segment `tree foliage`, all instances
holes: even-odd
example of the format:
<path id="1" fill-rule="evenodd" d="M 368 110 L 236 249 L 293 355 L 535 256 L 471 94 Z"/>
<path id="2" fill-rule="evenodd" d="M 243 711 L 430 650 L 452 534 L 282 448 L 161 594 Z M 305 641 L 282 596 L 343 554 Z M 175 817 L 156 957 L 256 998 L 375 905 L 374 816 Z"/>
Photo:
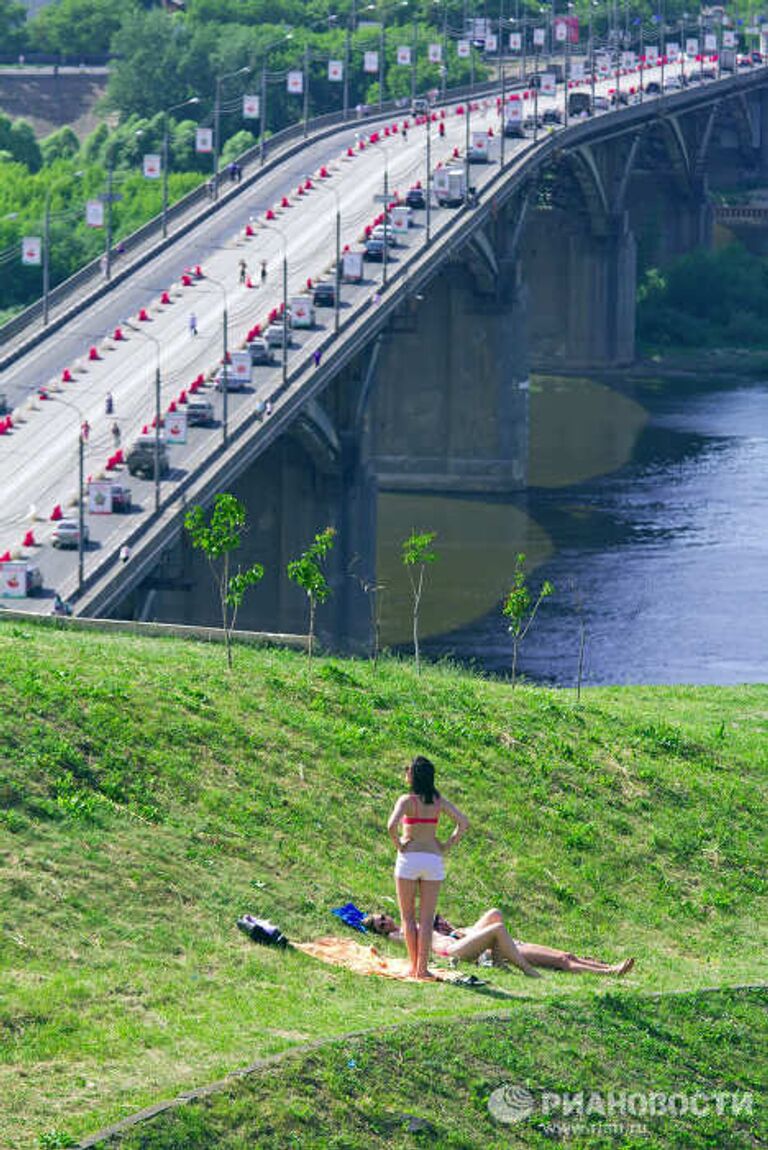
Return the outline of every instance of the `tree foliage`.
<path id="1" fill-rule="evenodd" d="M 420 670 L 419 615 L 427 567 L 437 560 L 437 555 L 432 546 L 436 536 L 436 532 L 427 532 L 421 533 L 413 532 L 402 544 L 402 561 L 407 571 L 412 593 L 412 617 L 414 650 L 417 674 Z"/>
<path id="2" fill-rule="evenodd" d="M 209 562 L 217 593 L 224 635 L 228 668 L 232 669 L 233 664 L 231 640 L 239 608 L 249 587 L 256 585 L 263 578 L 264 568 L 257 562 L 244 570 L 231 571 L 232 553 L 240 547 L 247 520 L 245 506 L 234 496 L 227 493 L 216 494 L 213 510 L 208 520 L 201 505 L 196 505 L 189 510 L 185 518 L 185 528 L 189 534 L 192 546 L 205 554 Z"/>
<path id="3" fill-rule="evenodd" d="M 513 639 L 512 686 L 516 683 L 517 662 L 519 647 L 531 628 L 542 601 L 554 593 L 554 586 L 547 579 L 541 584 L 538 592 L 534 595 L 526 582 L 525 569 L 526 555 L 520 552 L 516 557 L 516 562 L 512 586 L 505 600 L 502 611 L 509 620 L 508 629 Z"/>
<path id="4" fill-rule="evenodd" d="M 325 602 L 332 592 L 324 573 L 323 564 L 333 547 L 336 533 L 335 528 L 329 526 L 315 536 L 313 543 L 297 560 L 290 561 L 287 566 L 287 577 L 303 590 L 307 596 L 309 607 L 308 656 L 311 664 L 314 641 L 316 613 L 317 605 Z"/>

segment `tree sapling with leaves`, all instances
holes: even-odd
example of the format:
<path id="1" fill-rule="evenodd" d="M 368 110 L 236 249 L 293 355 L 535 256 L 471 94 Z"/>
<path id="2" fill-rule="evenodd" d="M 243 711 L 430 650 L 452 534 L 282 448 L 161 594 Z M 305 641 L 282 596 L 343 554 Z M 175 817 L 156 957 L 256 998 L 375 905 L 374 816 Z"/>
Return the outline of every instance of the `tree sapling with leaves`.
<path id="1" fill-rule="evenodd" d="M 331 591 L 324 574 L 321 564 L 333 547 L 336 533 L 335 528 L 329 526 L 315 536 L 314 542 L 298 559 L 287 563 L 287 577 L 304 590 L 308 598 L 309 602 L 308 655 L 311 664 L 313 652 L 316 612 L 317 605 L 325 602 L 330 595 Z"/>
<path id="2" fill-rule="evenodd" d="M 423 592 L 427 565 L 436 561 L 438 556 L 431 546 L 438 533 L 430 532 L 421 533 L 413 532 L 402 544 L 402 561 L 407 571 L 412 593 L 413 607 L 413 639 L 417 674 L 420 673 L 419 620 L 420 605 Z"/>
<path id="3" fill-rule="evenodd" d="M 241 532 L 246 528 L 246 508 L 236 497 L 227 493 L 220 493 L 215 496 L 210 522 L 206 521 L 205 512 L 201 506 L 195 505 L 187 512 L 184 523 L 193 547 L 204 552 L 209 562 L 218 595 L 225 641 L 228 669 L 232 669 L 233 664 L 231 642 L 238 610 L 243 601 L 246 590 L 260 581 L 265 571 L 261 564 L 255 563 L 244 571 L 231 572 L 231 553 L 241 545 Z"/>
<path id="4" fill-rule="evenodd" d="M 535 598 L 526 582 L 525 575 L 526 554 L 518 553 L 516 560 L 513 585 L 506 598 L 502 609 L 503 613 L 510 621 L 508 629 L 512 637 L 513 645 L 512 678 L 512 686 L 515 686 L 518 651 L 520 645 L 525 638 L 532 625 L 541 602 L 554 593 L 554 587 L 547 579 L 542 583 Z"/>

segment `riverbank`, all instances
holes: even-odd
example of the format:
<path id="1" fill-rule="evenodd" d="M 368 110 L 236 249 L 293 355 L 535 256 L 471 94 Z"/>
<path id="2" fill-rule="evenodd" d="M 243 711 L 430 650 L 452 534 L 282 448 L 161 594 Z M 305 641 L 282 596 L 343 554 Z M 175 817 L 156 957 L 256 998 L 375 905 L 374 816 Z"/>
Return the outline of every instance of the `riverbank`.
<path id="1" fill-rule="evenodd" d="M 0 772 L 0 851 L 3 867 L 0 1080 L 6 1102 L 0 1122 L 1 1145 L 32 1150 L 42 1135 L 78 1137 L 146 1106 L 306 1041 L 382 1026 L 485 1013 L 525 998 L 540 1012 L 525 1049 L 542 1046 L 555 1066 L 572 1043 L 556 1021 L 561 1007 L 609 989 L 629 1011 L 636 996 L 765 980 L 765 876 L 759 864 L 768 784 L 766 741 L 768 687 L 591 689 L 578 707 L 573 692 L 511 687 L 442 664 L 415 674 L 412 662 L 319 659 L 311 672 L 300 653 L 237 647 L 230 677 L 220 648 L 192 642 L 94 634 L 0 620 L 4 754 Z M 638 964 L 626 981 L 599 984 L 551 973 L 533 983 L 515 972 L 492 971 L 485 993 L 364 978 L 296 954 L 258 948 L 237 932 L 234 920 L 245 911 L 270 917 L 295 940 L 343 931 L 329 909 L 351 899 L 365 908 L 393 909 L 392 856 L 384 821 L 402 785 L 402 766 L 417 752 L 434 757 L 446 795 L 469 812 L 473 828 L 452 860 L 441 907 L 449 917 L 465 921 L 498 904 L 518 937 L 612 958 L 632 953 Z"/>

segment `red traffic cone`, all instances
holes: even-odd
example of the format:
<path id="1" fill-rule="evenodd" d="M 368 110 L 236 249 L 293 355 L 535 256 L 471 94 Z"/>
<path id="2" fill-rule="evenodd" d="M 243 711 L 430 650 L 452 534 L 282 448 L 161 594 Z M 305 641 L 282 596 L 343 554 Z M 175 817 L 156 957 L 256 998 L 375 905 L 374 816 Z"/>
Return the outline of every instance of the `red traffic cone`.
<path id="1" fill-rule="evenodd" d="M 250 276 L 246 276 L 246 281 L 245 283 L 246 289 L 252 289 L 254 286 Z"/>
<path id="2" fill-rule="evenodd" d="M 177 402 L 181 405 L 187 404 L 187 392 L 183 388 L 179 394 Z"/>
<path id="3" fill-rule="evenodd" d="M 267 211 L 265 217 L 267 221 L 272 221 L 276 218 L 273 209 L 269 208 Z"/>
<path id="4" fill-rule="evenodd" d="M 118 449 L 114 456 L 116 464 L 124 464 L 124 455 L 122 449 Z"/>
<path id="5" fill-rule="evenodd" d="M 305 193 L 304 192 L 304 187 L 300 184 L 297 189 L 296 194 L 303 197 Z"/>
<path id="6" fill-rule="evenodd" d="M 182 286 L 187 287 L 191 286 L 192 282 L 191 276 L 187 272 L 181 276 L 181 282 Z"/>
<path id="7" fill-rule="evenodd" d="M 201 265 L 197 264 L 194 268 L 194 274 L 196 278 L 204 278 L 204 274 L 202 270 Z"/>
<path id="8" fill-rule="evenodd" d="M 282 196 L 280 207 L 285 209 L 291 206 L 287 196 Z"/>
<path id="9" fill-rule="evenodd" d="M 362 151 L 363 150 L 364 150 L 366 145 L 364 140 L 360 138 L 358 145 L 358 150 Z"/>
<path id="10" fill-rule="evenodd" d="M 161 296 L 160 303 L 163 305 L 171 305 L 171 300 L 169 292 L 166 289 Z"/>
<path id="11" fill-rule="evenodd" d="M 146 437 L 149 433 L 149 426 L 145 424 L 142 428 L 142 435 Z"/>
<path id="12" fill-rule="evenodd" d="M 452 154 L 455 159 L 459 156 L 459 150 L 458 146 L 455 146 Z"/>
<path id="13" fill-rule="evenodd" d="M 124 336 L 121 327 L 115 327 L 113 334 L 113 341 L 119 342 L 124 340 Z"/>
<path id="14" fill-rule="evenodd" d="M 346 154 L 349 158 L 354 156 L 354 151 L 353 149 L 350 145 L 347 150 Z"/>
<path id="15" fill-rule="evenodd" d="M 22 541 L 22 546 L 27 548 L 36 546 L 33 530 L 29 529 L 25 534 Z"/>
<path id="16" fill-rule="evenodd" d="M 313 189 L 313 185 L 311 179 L 307 178 L 304 185 L 304 190 L 308 191 Z"/>
<path id="17" fill-rule="evenodd" d="M 321 166 L 319 173 L 320 178 L 329 178 L 329 174 L 328 170 L 326 166 Z"/>
<path id="18" fill-rule="evenodd" d="M 90 346 L 88 354 L 88 361 L 98 361 L 100 358 L 97 348 L 94 346 Z"/>
<path id="19" fill-rule="evenodd" d="M 189 386 L 189 392 L 192 394 L 196 394 L 199 389 L 199 385 L 195 379 Z"/>
<path id="20" fill-rule="evenodd" d="M 55 522 L 61 520 L 63 516 L 61 505 L 57 504 L 54 507 L 50 517 L 50 520 Z"/>
<path id="21" fill-rule="evenodd" d="M 306 281 L 306 288 L 311 291 L 313 287 L 313 283 L 312 279 L 308 277 Z"/>
<path id="22" fill-rule="evenodd" d="M 63 370 L 62 374 L 61 383 L 68 383 L 72 382 L 72 375 L 70 369 L 67 368 Z"/>
<path id="23" fill-rule="evenodd" d="M 252 225 L 247 224 L 245 230 L 245 235 L 247 238 L 251 238 L 255 235 Z"/>
<path id="24" fill-rule="evenodd" d="M 106 470 L 110 471 L 115 469 L 116 465 L 114 455 L 108 458 L 106 465 Z"/>
<path id="25" fill-rule="evenodd" d="M 141 322 L 149 322 L 149 315 L 146 308 L 142 307 L 138 314 L 138 320 Z"/>
<path id="26" fill-rule="evenodd" d="M 10 550 L 6 550 L 0 557 L 0 563 L 11 562 L 11 557 Z"/>
<path id="27" fill-rule="evenodd" d="M 168 412 L 171 413 L 175 413 L 177 410 L 177 406 L 175 401 L 171 401 L 171 402 L 168 407 Z"/>

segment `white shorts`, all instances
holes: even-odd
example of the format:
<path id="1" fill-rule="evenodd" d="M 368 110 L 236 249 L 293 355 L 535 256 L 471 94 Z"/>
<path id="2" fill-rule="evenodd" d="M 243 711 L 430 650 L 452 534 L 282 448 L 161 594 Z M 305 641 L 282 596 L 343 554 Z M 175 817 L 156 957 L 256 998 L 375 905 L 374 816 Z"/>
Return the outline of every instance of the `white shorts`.
<path id="1" fill-rule="evenodd" d="M 422 879 L 433 881 L 442 881 L 445 877 L 445 868 L 443 856 L 432 852 L 406 852 L 398 854 L 394 871 L 395 877 L 415 880 Z"/>

